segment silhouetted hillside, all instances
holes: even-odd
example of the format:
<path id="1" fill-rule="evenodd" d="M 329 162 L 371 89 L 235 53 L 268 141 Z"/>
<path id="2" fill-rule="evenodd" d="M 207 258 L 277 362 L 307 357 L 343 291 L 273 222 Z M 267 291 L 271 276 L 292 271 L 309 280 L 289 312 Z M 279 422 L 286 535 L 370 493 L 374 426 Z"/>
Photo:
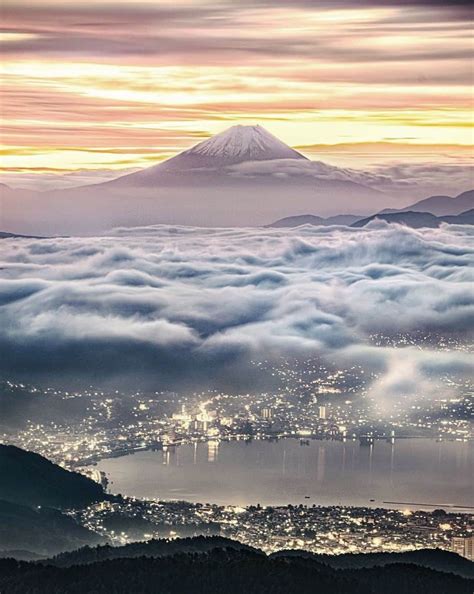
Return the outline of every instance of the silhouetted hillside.
<path id="1" fill-rule="evenodd" d="M 43 239 L 43 237 L 37 236 L 28 235 L 24 235 L 6 232 L 0 231 L 0 239 L 16 238 L 33 239 Z"/>
<path id="2" fill-rule="evenodd" d="M 252 550 L 216 549 L 204 553 L 184 554 L 158 558 L 119 559 L 65 568 L 7 560 L 0 561 L 0 591 L 5 594 L 134 594 L 288 594 L 308 592 L 319 594 L 430 594 L 436 592 L 447 594 L 472 594 L 474 581 L 412 565 L 398 564 L 382 568 L 337 570 L 313 560 L 300 557 L 273 558 Z"/>
<path id="3" fill-rule="evenodd" d="M 466 225 L 470 225 L 474 224 L 474 209 L 471 209 L 458 215 L 452 215 L 436 216 L 428 212 L 415 212 L 411 211 L 391 213 L 380 213 L 357 221 L 350 226 L 353 227 L 363 227 L 375 219 L 383 220 L 389 223 L 398 223 L 406 225 L 413 228 L 424 228 L 422 227 L 434 228 L 438 227 L 443 223 Z"/>
<path id="4" fill-rule="evenodd" d="M 54 464 L 45 458 L 35 453 L 26 451 L 14 446 L 0 445 L 0 499 L 30 506 L 46 506 L 56 508 L 81 507 L 96 501 L 102 500 L 106 497 L 102 486 L 88 478 L 78 473 L 68 471 Z"/>
<path id="5" fill-rule="evenodd" d="M 355 215 L 337 215 L 325 218 L 315 215 L 308 214 L 306 215 L 297 215 L 283 218 L 265 226 L 271 228 L 278 228 L 295 227 L 308 224 L 317 226 L 324 225 L 322 226 L 339 225 L 350 225 L 363 217 Z"/>
<path id="6" fill-rule="evenodd" d="M 403 212 L 427 212 L 437 216 L 452 215 L 458 215 L 458 214 L 474 208 L 474 190 L 469 190 L 454 197 L 442 195 L 434 196 L 421 200 L 402 209 L 383 209 L 380 214 Z"/>
<path id="7" fill-rule="evenodd" d="M 438 549 L 422 549 L 400 553 L 377 553 L 330 555 L 321 555 L 299 550 L 286 550 L 273 553 L 272 557 L 306 557 L 328 565 L 336 569 L 354 569 L 378 567 L 400 563 L 417 565 L 422 567 L 454 574 L 474 580 L 474 563 L 454 553 Z"/>
<path id="8" fill-rule="evenodd" d="M 42 557 L 50 556 L 66 550 L 73 550 L 86 545 L 96 545 L 104 541 L 99 535 L 79 525 L 70 517 L 50 508 L 32 508 L 10 502 L 0 500 L 0 557 L 12 556 L 16 558 L 31 559 L 38 555 Z"/>
<path id="9" fill-rule="evenodd" d="M 75 565 L 87 564 L 101 561 L 126 558 L 151 557 L 155 558 L 175 555 L 179 553 L 202 553 L 217 549 L 224 549 L 243 550 L 263 553 L 249 546 L 227 538 L 216 536 L 198 536 L 193 538 L 167 539 L 158 539 L 145 542 L 138 542 L 118 547 L 113 547 L 108 545 L 96 547 L 86 547 L 67 553 L 60 554 L 53 558 L 48 560 L 48 564 L 63 567 L 68 567 Z"/>

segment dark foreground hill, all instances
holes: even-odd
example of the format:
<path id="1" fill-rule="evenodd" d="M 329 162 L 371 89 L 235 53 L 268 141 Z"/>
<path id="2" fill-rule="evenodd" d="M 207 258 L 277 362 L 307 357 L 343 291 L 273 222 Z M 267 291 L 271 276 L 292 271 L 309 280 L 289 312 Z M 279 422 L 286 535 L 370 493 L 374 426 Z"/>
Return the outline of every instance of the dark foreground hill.
<path id="1" fill-rule="evenodd" d="M 154 558 L 171 556 L 181 553 L 203 553 L 218 549 L 253 551 L 261 553 L 259 550 L 228 538 L 217 536 L 198 536 L 193 538 L 165 539 L 155 539 L 144 542 L 138 542 L 116 547 L 108 545 L 94 547 L 86 546 L 78 550 L 60 554 L 53 558 L 48 560 L 48 564 L 60 567 L 70 567 L 74 565 L 83 565 L 103 561 L 127 558 L 134 558 L 145 557 Z"/>
<path id="2" fill-rule="evenodd" d="M 32 508 L 10 502 L 0 500 L 0 557 L 12 556 L 18 558 L 33 559 L 37 556 L 47 557 L 64 551 L 77 549 L 86 545 L 96 545 L 104 541 L 99 535 L 77 524 L 74 519 L 54 509 L 41 507 Z"/>
<path id="3" fill-rule="evenodd" d="M 92 547 L 86 546 L 77 550 L 60 554 L 46 562 L 59 567 L 68 567 L 124 558 L 157 557 L 173 556 L 179 553 L 201 553 L 219 549 L 256 552 L 261 553 L 258 549 L 221 536 L 198 536 L 191 538 L 165 539 L 155 539 L 144 542 L 138 542 L 116 547 L 108 545 Z M 358 569 L 389 565 L 398 563 L 414 565 L 448 573 L 453 573 L 463 577 L 474 579 L 474 563 L 454 553 L 438 549 L 423 549 L 399 553 L 375 553 L 361 554 L 319 555 L 301 550 L 284 550 L 269 555 L 274 558 L 282 558 L 303 557 L 331 567 L 335 569 Z"/>
<path id="4" fill-rule="evenodd" d="M 284 550 L 273 554 L 274 557 L 289 557 L 294 556 L 310 558 L 316 561 L 330 566 L 335 569 L 356 569 L 378 567 L 382 567 L 399 563 L 415 565 L 426 568 L 453 574 L 474 580 L 474 563 L 455 553 L 439 549 L 423 549 L 397 553 L 376 553 L 329 555 L 314 554 L 306 551 L 296 550 Z"/>
<path id="5" fill-rule="evenodd" d="M 0 499 L 20 504 L 32 506 L 44 506 L 56 508 L 81 507 L 107 498 L 101 485 L 78 473 L 68 471 L 35 453 L 26 451 L 14 446 L 0 445 Z"/>
<path id="6" fill-rule="evenodd" d="M 400 563 L 366 569 L 335 569 L 310 558 L 294 556 L 269 557 L 259 551 L 236 548 L 219 548 L 198 553 L 178 553 L 170 556 L 154 558 L 145 557 L 118 559 L 68 567 L 58 567 L 43 564 L 20 562 L 13 560 L 0 560 L 0 593 L 5 594 L 132 594 L 264 594 L 288 594 L 304 592 L 319 594 L 375 594 L 381 592 L 385 594 L 431 594 L 435 592 L 446 594 L 472 594 L 474 581 L 414 565 Z"/>

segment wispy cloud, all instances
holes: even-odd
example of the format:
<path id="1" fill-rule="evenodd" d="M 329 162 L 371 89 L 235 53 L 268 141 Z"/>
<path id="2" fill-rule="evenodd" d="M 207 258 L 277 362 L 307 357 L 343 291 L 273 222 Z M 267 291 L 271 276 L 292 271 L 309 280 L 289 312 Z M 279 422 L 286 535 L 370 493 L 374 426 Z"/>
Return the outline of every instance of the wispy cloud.
<path id="1" fill-rule="evenodd" d="M 409 144 L 462 145 L 470 144 L 472 55 L 469 9 L 467 2 L 407 1 L 337 1 L 217 2 L 104 2 L 6 1 L 2 4 L 3 30 L 0 41 L 3 57 L 3 108 L 5 121 L 4 142 L 9 147 L 31 147 L 47 150 L 51 168 L 122 166 L 141 163 L 139 149 L 153 150 L 158 158 L 190 145 L 197 131 L 208 135 L 223 129 L 229 121 L 265 121 L 269 129 L 291 144 L 377 142 L 389 137 L 410 138 Z M 110 152 L 82 154 L 61 151 L 61 147 L 100 148 L 130 147 L 126 164 Z M 7 162 L 8 167 L 38 167 L 40 159 L 19 154 Z"/>

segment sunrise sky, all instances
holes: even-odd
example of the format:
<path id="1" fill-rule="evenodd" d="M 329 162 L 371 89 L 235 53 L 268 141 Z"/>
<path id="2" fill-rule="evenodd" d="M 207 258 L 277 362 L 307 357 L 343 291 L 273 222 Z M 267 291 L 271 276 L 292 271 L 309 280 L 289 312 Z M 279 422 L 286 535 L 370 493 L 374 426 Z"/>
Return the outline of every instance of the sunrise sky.
<path id="1" fill-rule="evenodd" d="M 3 55 L 1 65 L 2 169 L 8 173 L 63 172 L 84 168 L 97 169 L 143 167 L 167 157 L 235 123 L 258 123 L 307 155 L 338 164 L 367 164 L 384 161 L 465 162 L 471 156 L 472 130 L 472 26 L 469 2 L 354 0 L 216 0 L 131 1 L 3 0 L 0 38 Z"/>

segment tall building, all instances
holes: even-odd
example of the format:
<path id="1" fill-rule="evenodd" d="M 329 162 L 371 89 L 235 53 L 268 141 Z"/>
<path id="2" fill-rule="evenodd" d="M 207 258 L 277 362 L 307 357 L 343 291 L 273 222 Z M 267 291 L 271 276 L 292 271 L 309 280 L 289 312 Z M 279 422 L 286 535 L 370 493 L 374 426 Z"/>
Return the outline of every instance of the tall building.
<path id="1" fill-rule="evenodd" d="M 319 418 L 322 419 L 326 419 L 326 406 L 321 405 L 320 407 L 319 405 Z"/>
<path id="2" fill-rule="evenodd" d="M 474 536 L 469 536 L 465 537 L 459 536 L 457 537 L 452 537 L 451 542 L 451 551 L 456 553 L 474 562 Z"/>
<path id="3" fill-rule="evenodd" d="M 272 416 L 272 410 L 269 408 L 263 408 L 261 411 L 261 415 L 262 419 L 267 420 L 271 420 Z"/>

